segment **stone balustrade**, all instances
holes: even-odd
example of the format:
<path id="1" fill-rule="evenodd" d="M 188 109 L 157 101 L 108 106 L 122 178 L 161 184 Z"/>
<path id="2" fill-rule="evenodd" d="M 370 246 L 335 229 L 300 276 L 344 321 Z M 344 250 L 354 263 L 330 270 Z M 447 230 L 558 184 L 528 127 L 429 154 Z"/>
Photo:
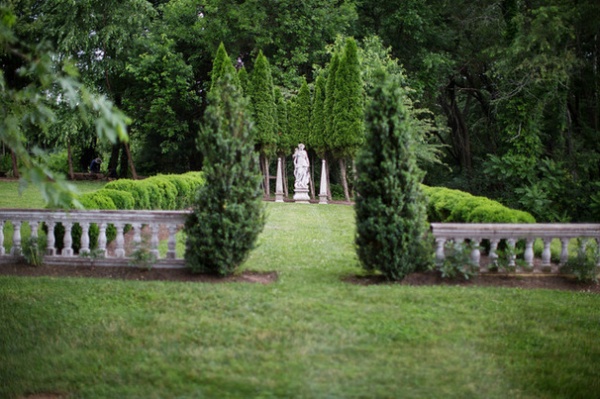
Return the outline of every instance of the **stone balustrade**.
<path id="1" fill-rule="evenodd" d="M 593 239 L 600 245 L 600 224 L 481 224 L 459 223 L 430 223 L 436 244 L 436 260 L 440 265 L 445 258 L 445 246 L 447 242 L 463 242 L 467 241 L 473 244 L 470 256 L 472 264 L 480 267 L 480 272 L 487 272 L 490 266 L 496 264 L 499 258 L 498 249 L 499 244 L 503 241 L 510 250 L 506 251 L 508 258 L 504 262 L 510 267 L 515 267 L 515 247 L 517 242 L 522 240 L 524 244 L 523 260 L 529 269 L 535 273 L 546 272 L 560 272 L 560 266 L 565 264 L 569 258 L 569 243 L 571 239 L 582 238 L 581 243 L 582 249 L 585 244 L 586 240 Z M 553 239 L 559 239 L 561 244 L 560 259 L 557 265 L 551 262 L 551 243 Z M 481 260 L 481 245 L 484 240 L 489 240 L 488 263 L 482 264 Z M 539 238 L 543 243 L 541 259 L 534 259 L 534 241 Z"/>
<path id="2" fill-rule="evenodd" d="M 23 246 L 21 231 L 23 224 L 29 224 L 31 231 L 31 242 L 35 243 L 43 223 L 46 227 L 46 246 L 44 260 L 44 264 L 56 264 L 109 266 L 128 265 L 134 260 L 133 253 L 136 249 L 144 249 L 155 259 L 151 267 L 177 268 L 184 267 L 184 260 L 176 256 L 176 233 L 183 225 L 189 212 L 185 211 L 139 211 L 73 210 L 65 211 L 21 209 L 0 209 L 0 263 L 12 263 L 22 260 Z M 13 225 L 12 242 L 10 249 L 5 248 L 4 226 L 8 221 Z M 56 247 L 55 227 L 60 223 L 64 228 L 63 244 L 60 250 Z M 73 228 L 77 224 L 81 229 L 81 237 L 78 243 L 79 253 L 74 252 Z M 97 244 L 92 251 L 90 240 L 90 228 L 94 223 L 98 228 Z M 161 258 L 159 252 L 160 235 L 168 237 L 166 255 Z M 107 229 L 110 224 L 116 228 L 116 237 L 113 244 L 107 242 Z M 127 226 L 131 226 L 132 243 L 126 248 L 125 232 Z"/>

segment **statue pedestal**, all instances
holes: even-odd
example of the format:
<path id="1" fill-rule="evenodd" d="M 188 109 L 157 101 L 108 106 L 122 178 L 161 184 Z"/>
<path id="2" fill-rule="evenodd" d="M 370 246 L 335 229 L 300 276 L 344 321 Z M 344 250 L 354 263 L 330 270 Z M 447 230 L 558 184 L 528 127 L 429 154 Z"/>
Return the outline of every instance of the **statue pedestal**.
<path id="1" fill-rule="evenodd" d="M 295 188 L 295 192 L 293 198 L 295 202 L 300 203 L 304 203 L 308 204 L 310 199 L 308 192 L 308 188 Z"/>

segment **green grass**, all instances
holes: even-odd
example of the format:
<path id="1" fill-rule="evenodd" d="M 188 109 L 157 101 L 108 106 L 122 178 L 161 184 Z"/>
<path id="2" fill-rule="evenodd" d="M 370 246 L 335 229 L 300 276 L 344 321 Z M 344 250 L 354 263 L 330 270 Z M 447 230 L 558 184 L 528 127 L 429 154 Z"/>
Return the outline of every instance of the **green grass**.
<path id="1" fill-rule="evenodd" d="M 279 281 L 269 285 L 238 283 L 213 284 L 100 280 L 93 279 L 0 277 L 0 397 L 16 398 L 28 393 L 49 392 L 80 398 L 509 398 L 596 398 L 600 389 L 600 346 L 597 337 L 600 320 L 600 296 L 591 293 L 499 288 L 415 287 L 397 285 L 357 286 L 341 281 L 346 276 L 360 273 L 353 246 L 354 224 L 352 207 L 269 203 L 267 224 L 258 245 L 241 269 L 279 272 Z"/>
<path id="2" fill-rule="evenodd" d="M 22 187 L 19 181 L 15 180 L 13 181 L 6 181 L 0 182 L 0 208 L 44 208 L 46 204 L 40 192 L 37 188 L 32 186 Z M 76 188 L 81 193 L 99 189 L 104 186 L 107 182 L 89 181 L 79 181 L 75 182 L 71 182 Z"/>

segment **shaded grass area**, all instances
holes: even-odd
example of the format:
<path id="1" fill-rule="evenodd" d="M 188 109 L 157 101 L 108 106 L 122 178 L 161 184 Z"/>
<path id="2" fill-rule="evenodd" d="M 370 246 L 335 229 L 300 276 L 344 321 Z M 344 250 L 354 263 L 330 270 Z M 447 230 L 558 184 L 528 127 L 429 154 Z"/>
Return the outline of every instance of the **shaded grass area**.
<path id="1" fill-rule="evenodd" d="M 18 180 L 9 180 L 0 182 L 0 208 L 44 208 L 46 204 L 40 191 L 34 186 L 23 187 Z M 102 188 L 107 183 L 102 181 L 73 181 L 72 183 L 80 193 L 92 191 Z"/>
<path id="2" fill-rule="evenodd" d="M 0 277 L 0 397 L 12 398 L 35 392 L 51 392 L 83 398 L 197 398 L 201 397 L 236 398 L 360 398 L 442 398 L 591 398 L 600 393 L 600 346 L 596 337 L 600 321 L 600 297 L 591 293 L 498 288 L 416 287 L 395 285 L 357 286 L 342 282 L 343 277 L 361 272 L 353 250 L 354 220 L 351 206 L 267 204 L 268 222 L 256 248 L 241 269 L 279 272 L 279 282 L 268 285 L 240 283 L 205 284 L 77 279 Z"/>

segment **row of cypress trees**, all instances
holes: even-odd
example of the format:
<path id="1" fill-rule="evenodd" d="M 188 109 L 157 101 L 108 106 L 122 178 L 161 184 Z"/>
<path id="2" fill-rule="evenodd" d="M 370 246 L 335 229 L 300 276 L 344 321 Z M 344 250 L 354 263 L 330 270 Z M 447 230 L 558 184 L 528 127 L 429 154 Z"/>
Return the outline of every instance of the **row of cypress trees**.
<path id="1" fill-rule="evenodd" d="M 298 142 L 310 143 L 320 157 L 334 156 L 342 160 L 354 157 L 359 148 L 356 211 L 358 257 L 366 270 L 381 270 L 389 279 L 400 279 L 417 268 L 427 264 L 429 257 L 424 238 L 427 230 L 425 203 L 420 184 L 423 176 L 418 167 L 414 149 L 415 133 L 403 100 L 404 93 L 397 78 L 382 71 L 377 74 L 371 101 L 365 116 L 363 86 L 360 76 L 357 47 L 353 39 L 347 39 L 342 54 L 334 54 L 326 76 L 320 74 L 315 83 L 314 104 L 305 79 L 293 101 L 287 105 L 280 92 L 274 89 L 267 59 L 259 52 L 252 74 L 235 70 L 222 43 L 215 59 L 204 126 L 199 136 L 198 145 L 203 154 L 206 183 L 199 191 L 192 215 L 186 225 L 187 241 L 186 261 L 193 271 L 230 275 L 249 253 L 264 225 L 264 209 L 261 204 L 260 169 L 267 173 L 264 183 L 268 189 L 268 158 L 278 152 L 289 150 Z M 290 133 L 286 135 L 280 130 L 286 117 Z"/>

